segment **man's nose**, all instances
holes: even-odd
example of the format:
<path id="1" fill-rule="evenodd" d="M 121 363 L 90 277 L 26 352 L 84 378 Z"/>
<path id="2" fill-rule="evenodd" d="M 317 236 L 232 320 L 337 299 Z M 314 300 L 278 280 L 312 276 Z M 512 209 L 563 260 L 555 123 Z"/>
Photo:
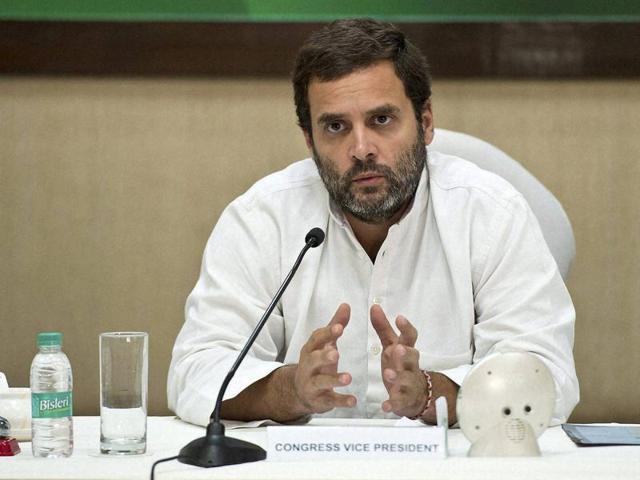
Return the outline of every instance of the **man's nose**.
<path id="1" fill-rule="evenodd" d="M 351 158 L 363 161 L 371 160 L 376 158 L 378 154 L 377 148 L 373 132 L 372 132 L 364 126 L 357 126 L 352 129 L 350 152 Z"/>

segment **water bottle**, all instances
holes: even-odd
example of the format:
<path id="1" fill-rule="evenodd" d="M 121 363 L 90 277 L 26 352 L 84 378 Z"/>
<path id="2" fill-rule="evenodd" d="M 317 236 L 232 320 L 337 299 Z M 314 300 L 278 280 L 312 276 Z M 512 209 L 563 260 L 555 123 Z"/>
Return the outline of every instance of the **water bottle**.
<path id="1" fill-rule="evenodd" d="M 73 446 L 72 401 L 72 371 L 68 358 L 62 350 L 62 334 L 58 332 L 44 332 L 37 335 L 37 343 L 39 350 L 32 362 L 30 373 L 30 380 L 32 407 L 32 449 L 34 457 L 67 457 L 72 454 Z"/>

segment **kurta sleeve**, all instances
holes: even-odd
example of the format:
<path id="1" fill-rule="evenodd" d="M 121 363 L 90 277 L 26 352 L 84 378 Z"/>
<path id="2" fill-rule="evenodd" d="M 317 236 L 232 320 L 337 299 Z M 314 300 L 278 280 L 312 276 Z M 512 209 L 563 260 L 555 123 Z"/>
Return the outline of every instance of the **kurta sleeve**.
<path id="1" fill-rule="evenodd" d="M 555 381 L 556 399 L 552 423 L 557 424 L 565 421 L 579 400 L 579 388 L 573 358 L 575 311 L 569 294 L 553 258 L 543 237 L 537 220 L 525 200 L 519 195 L 514 195 L 506 201 L 498 203 L 492 222 L 483 229 L 483 235 L 486 239 L 482 257 L 473 271 L 476 319 L 473 331 L 475 349 L 474 363 L 494 351 L 524 350 L 537 355 L 548 367 Z"/>
<path id="2" fill-rule="evenodd" d="M 263 209 L 250 208 L 247 201 L 235 200 L 223 213 L 205 247 L 199 278 L 185 305 L 185 322 L 175 342 L 168 376 L 167 391 L 169 408 L 185 421 L 202 425 L 207 424 L 222 382 L 250 334 L 268 305 L 280 282 L 280 263 L 277 245 L 278 231 L 268 212 Z M 224 399 L 232 398 L 250 385 L 282 365 L 277 361 L 284 348 L 284 331 L 282 313 L 276 308 L 231 382 Z"/>

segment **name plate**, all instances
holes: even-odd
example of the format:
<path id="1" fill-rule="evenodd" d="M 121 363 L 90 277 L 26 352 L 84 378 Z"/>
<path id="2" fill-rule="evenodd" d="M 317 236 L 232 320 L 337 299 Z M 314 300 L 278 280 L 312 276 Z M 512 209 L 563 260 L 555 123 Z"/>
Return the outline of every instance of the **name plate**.
<path id="1" fill-rule="evenodd" d="M 350 426 L 268 426 L 267 430 L 268 442 L 267 459 L 273 461 L 292 461 L 326 459 L 352 459 L 356 460 L 388 458 L 425 459 L 441 459 L 447 457 L 446 438 L 446 427 Z"/>

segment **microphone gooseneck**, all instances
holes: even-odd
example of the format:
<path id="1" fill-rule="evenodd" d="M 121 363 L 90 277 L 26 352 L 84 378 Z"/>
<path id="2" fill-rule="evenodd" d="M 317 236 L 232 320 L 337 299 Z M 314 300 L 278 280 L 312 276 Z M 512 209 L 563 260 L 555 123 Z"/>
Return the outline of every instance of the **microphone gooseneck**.
<path id="1" fill-rule="evenodd" d="M 305 254 L 310 248 L 314 248 L 323 243 L 325 235 L 322 229 L 315 227 L 308 232 L 305 238 L 305 244 L 298 256 L 292 268 L 286 277 L 251 334 L 225 378 L 221 385 L 214 409 L 211 414 L 209 423 L 206 430 L 206 436 L 195 440 L 183 447 L 178 457 L 178 461 L 185 463 L 203 467 L 211 467 L 256 461 L 266 458 L 266 452 L 258 446 L 253 444 L 225 436 L 225 428 L 220 418 L 222 401 L 228 385 L 262 329 L 300 265 Z"/>

